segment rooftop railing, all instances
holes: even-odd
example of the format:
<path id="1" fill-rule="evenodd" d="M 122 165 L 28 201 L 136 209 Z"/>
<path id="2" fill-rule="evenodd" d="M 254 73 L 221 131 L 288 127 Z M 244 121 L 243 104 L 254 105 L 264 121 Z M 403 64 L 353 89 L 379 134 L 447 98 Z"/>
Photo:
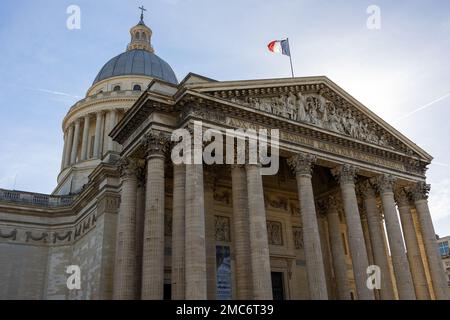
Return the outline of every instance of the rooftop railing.
<path id="1" fill-rule="evenodd" d="M 70 206 L 73 202 L 75 195 L 66 195 L 62 196 L 54 195 L 50 195 L 35 193 L 20 191 L 0 189 L 0 202 L 6 202 L 31 205 L 45 207 L 61 207 Z"/>

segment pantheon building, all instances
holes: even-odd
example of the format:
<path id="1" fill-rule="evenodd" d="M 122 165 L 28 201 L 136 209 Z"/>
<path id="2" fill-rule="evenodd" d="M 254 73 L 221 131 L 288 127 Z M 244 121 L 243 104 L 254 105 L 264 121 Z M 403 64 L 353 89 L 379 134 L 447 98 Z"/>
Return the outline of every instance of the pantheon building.
<path id="1" fill-rule="evenodd" d="M 382 300 L 401 299 L 449 299 L 448 285 L 438 251 L 435 233 L 427 201 L 430 188 L 426 181 L 426 170 L 433 158 L 325 76 L 220 82 L 191 72 L 180 83 L 169 64 L 156 55 L 151 43 L 152 32 L 142 19 L 130 30 L 131 40 L 125 52 L 113 58 L 102 67 L 85 97 L 70 108 L 62 123 L 64 146 L 57 185 L 51 195 L 0 189 L 0 299 L 222 299 L 292 299 Z M 196 122 L 202 122 L 202 129 L 279 130 L 279 169 L 275 175 L 261 175 L 265 163 L 174 164 L 171 156 L 175 143 L 171 138 L 174 131 L 183 128 L 191 132 Z M 201 147 L 208 148 L 208 140 Z"/>

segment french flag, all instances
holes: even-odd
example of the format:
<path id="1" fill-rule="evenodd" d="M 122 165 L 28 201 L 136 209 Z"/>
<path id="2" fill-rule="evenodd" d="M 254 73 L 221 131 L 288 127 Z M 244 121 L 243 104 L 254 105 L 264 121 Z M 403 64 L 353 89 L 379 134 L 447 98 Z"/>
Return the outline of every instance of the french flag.
<path id="1" fill-rule="evenodd" d="M 284 55 L 291 56 L 290 53 L 289 42 L 286 38 L 285 40 L 276 40 L 269 43 L 268 46 L 269 51 L 273 52 L 274 53 L 280 53 Z"/>

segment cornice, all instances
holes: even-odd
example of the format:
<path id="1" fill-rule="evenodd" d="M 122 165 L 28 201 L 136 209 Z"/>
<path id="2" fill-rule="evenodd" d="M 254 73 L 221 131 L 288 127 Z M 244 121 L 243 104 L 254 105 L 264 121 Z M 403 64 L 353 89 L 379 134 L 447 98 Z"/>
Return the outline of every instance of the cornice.
<path id="1" fill-rule="evenodd" d="M 222 109 L 216 113 L 225 115 L 254 123 L 256 126 L 261 125 L 267 128 L 276 128 L 293 134 L 297 134 L 317 140 L 328 142 L 370 154 L 382 158 L 390 159 L 401 163 L 407 168 L 409 161 L 420 161 L 404 153 L 381 146 L 371 144 L 310 125 L 291 120 L 257 110 L 228 101 L 216 98 L 196 92 L 190 91 L 186 91 L 185 95 L 178 100 L 178 105 L 184 106 L 189 103 L 196 105 L 202 106 L 208 110 L 207 114 L 213 115 L 218 109 Z M 421 161 L 424 168 L 428 163 Z M 424 176 L 423 174 L 415 173 L 420 176 Z"/>
<path id="2" fill-rule="evenodd" d="M 431 156 L 394 128 L 349 94 L 328 78 L 323 75 L 318 77 L 309 77 L 282 79 L 252 80 L 201 83 L 199 84 L 186 85 L 186 88 L 203 93 L 212 93 L 219 92 L 234 96 L 244 96 L 258 94 L 283 93 L 288 91 L 287 87 L 305 86 L 307 91 L 312 92 L 322 90 L 322 94 L 332 94 L 337 98 L 341 99 L 350 106 L 357 109 L 365 114 L 385 130 L 407 146 L 412 149 L 429 162 L 432 160 Z"/>
<path id="3" fill-rule="evenodd" d="M 62 124 L 63 132 L 67 128 L 68 124 L 68 120 L 72 118 L 75 114 L 81 113 L 77 116 L 80 117 L 86 115 L 82 112 L 86 109 L 99 105 L 104 104 L 108 104 L 108 108 L 107 106 L 103 111 L 107 111 L 112 109 L 110 105 L 112 103 L 124 103 L 124 102 L 132 104 L 135 103 L 138 98 L 138 95 L 129 95 L 125 96 L 115 96 L 111 97 L 111 96 L 99 98 L 95 98 L 91 100 L 87 101 L 83 99 L 78 102 L 73 106 L 69 110 L 63 120 Z"/>

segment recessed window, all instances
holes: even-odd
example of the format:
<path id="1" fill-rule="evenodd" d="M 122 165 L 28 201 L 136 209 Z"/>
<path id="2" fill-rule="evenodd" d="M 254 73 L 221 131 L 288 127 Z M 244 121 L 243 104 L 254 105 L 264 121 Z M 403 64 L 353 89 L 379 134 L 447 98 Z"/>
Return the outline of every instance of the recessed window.
<path id="1" fill-rule="evenodd" d="M 141 86 L 137 84 L 133 86 L 133 91 L 142 91 Z"/>
<path id="2" fill-rule="evenodd" d="M 446 256 L 450 255 L 449 244 L 446 240 L 445 242 L 440 242 L 439 244 L 439 248 L 441 256 Z"/>
<path id="3" fill-rule="evenodd" d="M 113 91 L 120 91 L 121 89 L 120 85 L 117 85 L 113 87 Z"/>

